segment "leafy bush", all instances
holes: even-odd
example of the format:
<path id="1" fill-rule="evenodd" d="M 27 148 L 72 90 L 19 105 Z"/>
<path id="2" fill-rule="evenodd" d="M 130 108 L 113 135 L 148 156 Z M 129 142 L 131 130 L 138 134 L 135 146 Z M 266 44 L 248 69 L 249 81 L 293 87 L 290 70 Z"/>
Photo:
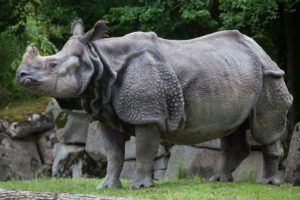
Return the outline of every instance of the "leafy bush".
<path id="1" fill-rule="evenodd" d="M 40 20 L 39 16 L 35 16 L 36 10 L 35 6 L 32 2 L 25 3 L 21 1 L 21 2 L 11 6 L 15 7 L 13 15 L 17 16 L 19 20 L 15 25 L 8 26 L 7 29 L 0 34 L 0 47 L 3 51 L 0 51 L 0 61 L 1 63 L 0 68 L 1 72 L 0 77 L 0 91 L 1 95 L 0 103 L 4 103 L 12 100 L 13 99 L 20 99 L 35 98 L 39 96 L 26 92 L 22 87 L 16 85 L 14 81 L 15 73 L 22 59 L 22 56 L 28 44 L 33 43 L 38 47 L 42 55 L 48 55 L 53 53 L 57 51 L 57 49 L 53 43 L 48 40 L 47 33 L 46 24 Z"/>

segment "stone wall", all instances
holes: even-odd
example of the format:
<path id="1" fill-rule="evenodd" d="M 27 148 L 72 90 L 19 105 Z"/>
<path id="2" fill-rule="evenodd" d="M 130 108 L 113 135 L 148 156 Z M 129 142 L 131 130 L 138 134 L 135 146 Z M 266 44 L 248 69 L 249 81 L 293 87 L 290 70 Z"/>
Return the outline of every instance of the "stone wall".
<path id="1" fill-rule="evenodd" d="M 0 120 L 0 124 L 2 132 L 0 130 L 0 180 L 19 179 L 31 179 L 36 177 L 40 174 L 49 174 L 53 163 L 53 156 L 52 152 L 54 144 L 57 142 L 54 126 L 53 109 L 60 108 L 55 100 L 51 98 L 43 111 L 39 113 L 35 113 L 28 117 L 26 122 L 16 122 L 18 121 L 10 122 L 5 118 Z"/>

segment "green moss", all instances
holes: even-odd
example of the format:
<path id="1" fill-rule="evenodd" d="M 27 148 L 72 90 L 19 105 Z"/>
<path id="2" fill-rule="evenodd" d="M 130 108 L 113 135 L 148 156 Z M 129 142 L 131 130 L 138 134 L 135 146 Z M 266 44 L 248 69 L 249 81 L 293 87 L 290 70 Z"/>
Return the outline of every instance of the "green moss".
<path id="1" fill-rule="evenodd" d="M 6 105 L 1 106 L 0 109 L 0 119 L 5 119 L 10 123 L 15 122 L 22 123 L 27 121 L 29 117 L 36 113 L 40 113 L 44 111 L 48 104 L 48 102 L 52 99 L 48 97 L 40 97 L 42 98 L 32 100 L 20 101 L 12 102 Z"/>
<path id="2" fill-rule="evenodd" d="M 58 116 L 57 116 L 55 120 L 55 124 L 57 128 L 63 128 L 65 125 L 68 119 L 68 117 L 69 113 L 64 111 L 62 112 L 60 112 Z"/>
<path id="3" fill-rule="evenodd" d="M 78 164 L 81 159 L 83 162 L 82 170 L 82 174 L 88 174 L 91 176 L 101 178 L 105 176 L 105 170 L 101 170 L 103 169 L 92 159 L 84 152 L 86 151 L 82 151 L 80 152 L 72 153 L 68 154 L 67 158 L 64 159 L 63 166 L 63 173 L 60 173 L 59 176 L 62 177 L 68 177 L 72 176 L 72 166 Z"/>
<path id="4" fill-rule="evenodd" d="M 84 156 L 84 160 L 85 162 L 82 169 L 83 174 L 89 174 L 91 178 L 92 177 L 97 178 L 101 178 L 105 177 L 106 173 L 106 166 L 100 165 L 98 164 L 91 158 L 85 153 Z"/>

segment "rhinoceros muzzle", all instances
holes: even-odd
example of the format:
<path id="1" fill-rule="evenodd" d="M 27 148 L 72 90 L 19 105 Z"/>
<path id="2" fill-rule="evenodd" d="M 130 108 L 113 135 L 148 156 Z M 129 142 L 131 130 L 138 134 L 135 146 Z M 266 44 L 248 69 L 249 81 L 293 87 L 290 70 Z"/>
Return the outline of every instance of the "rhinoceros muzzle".
<path id="1" fill-rule="evenodd" d="M 31 75 L 32 74 L 26 71 L 22 71 L 18 73 L 16 79 L 16 83 L 21 85 L 23 86 L 27 86 L 31 85 L 35 82 L 38 81 Z"/>

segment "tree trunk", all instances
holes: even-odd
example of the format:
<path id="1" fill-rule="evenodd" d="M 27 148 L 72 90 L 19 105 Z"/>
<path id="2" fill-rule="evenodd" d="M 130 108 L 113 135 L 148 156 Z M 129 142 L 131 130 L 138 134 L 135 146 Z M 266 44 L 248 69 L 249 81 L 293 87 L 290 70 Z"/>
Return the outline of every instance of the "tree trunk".
<path id="1" fill-rule="evenodd" d="M 88 195 L 78 194 L 58 193 L 38 192 L 23 191 L 11 190 L 0 189 L 0 199 L 18 200 L 22 199 L 23 200 L 71 200 L 69 199 L 76 200 L 134 200 L 131 198 L 127 198 L 107 197 L 94 196 Z"/>

